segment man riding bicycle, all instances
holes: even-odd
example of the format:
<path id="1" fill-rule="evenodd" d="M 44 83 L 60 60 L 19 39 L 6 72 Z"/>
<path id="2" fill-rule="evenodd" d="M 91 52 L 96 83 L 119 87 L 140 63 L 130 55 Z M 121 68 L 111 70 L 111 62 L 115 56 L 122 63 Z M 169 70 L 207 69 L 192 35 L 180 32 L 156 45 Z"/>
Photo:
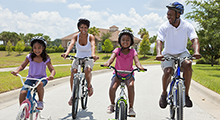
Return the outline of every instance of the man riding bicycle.
<path id="1" fill-rule="evenodd" d="M 175 57 L 179 57 L 181 58 L 190 56 L 189 52 L 186 47 L 187 47 L 187 43 L 188 39 L 189 38 L 193 44 L 194 53 L 195 54 L 191 55 L 197 59 L 199 59 L 201 56 L 199 52 L 199 46 L 200 48 L 198 37 L 195 30 L 192 25 L 188 22 L 180 18 L 180 17 L 184 12 L 184 7 L 181 3 L 177 2 L 173 2 L 166 6 L 168 9 L 167 13 L 167 17 L 168 21 L 162 24 L 159 29 L 158 32 L 157 47 L 156 45 L 157 54 L 156 59 L 160 61 L 161 61 L 163 57 L 168 57 L 170 56 Z M 166 108 L 167 104 L 166 97 L 167 99 L 167 87 L 170 81 L 172 73 L 174 72 L 174 65 L 173 61 L 162 61 L 161 64 L 162 69 L 164 73 L 163 72 L 162 81 L 162 87 L 163 89 L 162 94 L 159 101 L 159 106 L 162 108 Z M 193 105 L 191 99 L 190 101 L 189 92 L 189 87 L 191 82 L 192 72 L 192 66 L 191 68 L 192 62 L 189 60 L 184 60 L 180 62 L 183 69 L 183 76 L 185 79 L 185 84 L 186 88 L 185 93 L 186 97 L 186 107 L 192 107 Z M 164 42 L 164 48 L 162 52 L 162 45 Z"/>

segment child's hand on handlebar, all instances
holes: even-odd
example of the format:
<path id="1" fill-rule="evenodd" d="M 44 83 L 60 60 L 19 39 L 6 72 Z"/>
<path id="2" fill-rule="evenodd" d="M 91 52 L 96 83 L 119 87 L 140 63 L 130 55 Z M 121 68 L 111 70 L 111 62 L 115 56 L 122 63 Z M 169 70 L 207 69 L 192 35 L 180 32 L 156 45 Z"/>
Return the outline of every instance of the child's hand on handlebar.
<path id="1" fill-rule="evenodd" d="M 48 80 L 53 80 L 54 77 L 50 75 L 47 79 Z"/>
<path id="2" fill-rule="evenodd" d="M 12 74 L 16 76 L 17 76 L 18 72 L 14 71 L 12 71 L 11 74 Z"/>

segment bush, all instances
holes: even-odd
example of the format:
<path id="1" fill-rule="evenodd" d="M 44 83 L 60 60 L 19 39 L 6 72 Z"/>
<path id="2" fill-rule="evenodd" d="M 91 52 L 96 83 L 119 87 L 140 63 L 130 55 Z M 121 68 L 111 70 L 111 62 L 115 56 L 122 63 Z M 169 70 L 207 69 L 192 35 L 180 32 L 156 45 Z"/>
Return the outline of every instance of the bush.
<path id="1" fill-rule="evenodd" d="M 56 48 L 56 52 L 62 52 L 60 53 L 64 52 L 64 49 L 61 44 L 60 46 Z"/>
<path id="2" fill-rule="evenodd" d="M 5 47 L 7 46 L 3 45 L 0 45 L 0 51 L 5 51 Z"/>
<path id="3" fill-rule="evenodd" d="M 31 49 L 31 46 L 26 46 L 24 50 L 24 51 L 28 52 L 31 51 L 32 47 Z"/>
<path id="4" fill-rule="evenodd" d="M 202 58 L 198 60 L 197 59 L 196 64 L 211 64 L 211 61 L 209 60 L 207 60 L 203 58 Z M 218 64 L 220 62 L 217 60 L 213 62 L 215 63 L 213 64 Z"/>
<path id="5" fill-rule="evenodd" d="M 46 52 L 49 53 L 55 53 L 56 52 L 55 49 L 51 48 L 46 48 Z"/>

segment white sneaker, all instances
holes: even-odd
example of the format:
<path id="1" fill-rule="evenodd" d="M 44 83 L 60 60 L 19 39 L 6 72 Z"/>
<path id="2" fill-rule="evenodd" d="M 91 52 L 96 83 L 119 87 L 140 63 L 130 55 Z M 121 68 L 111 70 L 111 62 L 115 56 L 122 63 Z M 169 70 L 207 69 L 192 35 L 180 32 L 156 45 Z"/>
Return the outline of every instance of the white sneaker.
<path id="1" fill-rule="evenodd" d="M 109 105 L 107 109 L 107 113 L 110 114 L 114 112 L 115 105 L 114 104 L 110 104 L 112 105 Z"/>
<path id="2" fill-rule="evenodd" d="M 128 115 L 133 117 L 134 115 L 134 118 L 136 114 L 133 109 L 134 108 L 130 108 L 128 114 Z"/>

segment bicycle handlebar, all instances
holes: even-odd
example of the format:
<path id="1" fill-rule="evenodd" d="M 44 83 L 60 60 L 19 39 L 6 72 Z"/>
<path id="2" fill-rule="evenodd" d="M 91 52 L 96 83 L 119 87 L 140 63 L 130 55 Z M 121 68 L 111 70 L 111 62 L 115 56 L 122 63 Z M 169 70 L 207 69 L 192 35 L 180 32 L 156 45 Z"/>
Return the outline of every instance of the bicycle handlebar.
<path id="1" fill-rule="evenodd" d="M 168 60 L 166 61 L 173 60 L 175 61 L 180 60 L 195 60 L 197 58 L 190 56 L 182 58 L 178 57 L 165 57 L 160 60 Z"/>
<path id="2" fill-rule="evenodd" d="M 114 69 L 115 73 L 117 77 L 118 78 L 124 80 L 125 78 L 124 79 L 120 77 L 119 76 L 117 73 L 129 74 L 132 75 L 134 71 L 143 72 L 147 71 L 147 69 L 141 70 L 138 68 L 136 68 L 131 71 L 122 70 L 118 70 L 114 67 L 112 66 L 108 66 L 100 65 L 100 67 L 104 67 L 110 69 Z M 130 80 L 131 75 L 129 78 Z"/>
<path id="3" fill-rule="evenodd" d="M 35 78 L 31 78 L 23 77 L 19 74 L 15 74 L 18 76 L 19 76 L 24 87 L 30 88 L 33 89 L 37 87 L 41 82 L 42 80 L 47 79 L 49 78 L 44 78 L 46 77 L 39 79 Z M 24 83 L 23 79 L 33 80 L 37 80 L 38 81 L 36 85 L 32 86 L 25 84 Z"/>
<path id="4" fill-rule="evenodd" d="M 71 60 L 77 59 L 81 60 L 85 60 L 94 59 L 93 57 L 89 57 L 79 58 L 71 55 L 67 55 L 66 58 L 69 58 Z M 61 57 L 63 57 L 62 54 Z M 97 57 L 98 59 L 100 58 L 98 57 Z"/>

